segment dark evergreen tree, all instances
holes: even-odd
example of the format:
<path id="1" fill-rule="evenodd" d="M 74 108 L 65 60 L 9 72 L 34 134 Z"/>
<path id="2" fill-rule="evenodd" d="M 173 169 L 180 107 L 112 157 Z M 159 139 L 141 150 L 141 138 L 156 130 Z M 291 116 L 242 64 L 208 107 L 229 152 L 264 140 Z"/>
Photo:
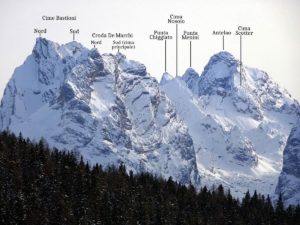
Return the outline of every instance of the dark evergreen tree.
<path id="1" fill-rule="evenodd" d="M 145 173 L 134 174 L 131 170 L 128 175 L 125 165 L 121 164 L 118 168 L 112 166 L 104 169 L 99 165 L 91 166 L 82 159 L 78 158 L 77 153 L 50 149 L 44 139 L 36 143 L 24 139 L 20 133 L 18 137 L 8 132 L 2 132 L 0 136 L 0 224 L 8 225 L 13 224 L 93 224 L 102 225 L 119 224 L 130 225 L 134 224 L 157 225 L 173 224 L 180 225 L 243 225 L 256 224 L 273 225 L 282 224 L 293 225 L 300 224 L 300 206 L 284 207 L 282 196 L 280 195 L 274 210 L 270 197 L 265 197 L 255 192 L 251 196 L 249 190 L 241 201 L 232 197 L 230 190 L 225 190 L 223 186 L 210 189 L 204 187 L 197 191 L 193 185 L 182 185 L 174 181 L 171 177 L 167 180 Z"/>

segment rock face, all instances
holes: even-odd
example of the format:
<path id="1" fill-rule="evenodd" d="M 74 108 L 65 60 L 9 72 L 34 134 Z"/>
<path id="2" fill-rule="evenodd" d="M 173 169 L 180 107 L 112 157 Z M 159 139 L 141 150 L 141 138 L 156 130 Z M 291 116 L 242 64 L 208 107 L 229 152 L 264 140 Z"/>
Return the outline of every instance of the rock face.
<path id="1" fill-rule="evenodd" d="M 286 205 L 293 204 L 300 204 L 300 124 L 299 121 L 297 125 L 293 128 L 288 139 L 283 155 L 283 167 L 281 172 L 276 190 L 277 194 L 281 193 L 284 201 Z"/>
<path id="2" fill-rule="evenodd" d="M 194 142 L 198 167 L 202 180 L 203 185 L 211 185 L 220 183 L 230 188 L 236 196 L 242 196 L 247 190 L 254 191 L 255 189 L 264 194 L 274 194 L 276 185 L 282 166 L 282 153 L 288 136 L 293 124 L 297 121 L 297 115 L 299 111 L 299 105 L 286 90 L 281 88 L 263 71 L 243 66 L 240 77 L 240 62 L 227 52 L 221 52 L 211 57 L 200 77 L 191 67 L 186 71 L 182 77 L 177 77 L 164 83 L 161 88 L 166 94 L 175 106 L 179 115 L 186 123 Z"/>
<path id="3" fill-rule="evenodd" d="M 0 109 L 0 130 L 8 129 L 16 133 L 22 132 L 24 136 L 37 140 L 42 137 L 46 139 L 49 145 L 57 148 L 78 151 L 87 160 L 92 163 L 100 163 L 104 165 L 124 163 L 130 169 L 134 171 L 148 171 L 166 178 L 170 176 L 185 184 L 191 183 L 200 186 L 200 179 L 197 167 L 193 141 L 185 124 L 178 118 L 176 110 L 172 105 L 166 95 L 160 92 L 159 85 L 155 79 L 148 74 L 144 65 L 135 61 L 129 60 L 122 54 L 112 55 L 100 55 L 96 49 L 89 50 L 76 42 L 60 45 L 42 38 L 38 38 L 32 53 L 21 66 L 16 69 L 5 90 Z"/>

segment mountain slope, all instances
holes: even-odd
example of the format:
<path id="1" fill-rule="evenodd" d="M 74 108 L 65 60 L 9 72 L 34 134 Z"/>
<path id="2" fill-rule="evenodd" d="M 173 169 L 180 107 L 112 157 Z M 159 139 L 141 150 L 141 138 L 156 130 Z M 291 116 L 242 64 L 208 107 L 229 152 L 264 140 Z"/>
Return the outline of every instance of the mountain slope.
<path id="1" fill-rule="evenodd" d="M 281 193 L 284 201 L 287 205 L 292 204 L 300 204 L 300 126 L 299 122 L 292 130 L 289 136 L 286 146 L 284 150 L 283 159 L 283 167 L 281 172 L 276 190 L 277 194 Z"/>
<path id="2" fill-rule="evenodd" d="M 296 121 L 299 110 L 299 105 L 286 90 L 281 89 L 264 71 L 242 66 L 242 76 L 240 81 L 239 62 L 230 53 L 221 52 L 211 57 L 201 76 L 190 67 L 182 77 L 177 77 L 160 86 L 176 107 L 178 113 L 187 124 L 194 142 L 198 166 L 202 179 L 202 184 L 212 185 L 220 182 L 227 187 L 231 188 L 237 196 L 242 196 L 247 190 L 254 191 L 255 189 L 264 194 L 273 194 L 282 165 L 282 152 L 292 125 Z M 242 85 L 239 84 L 242 79 Z"/>
<path id="3" fill-rule="evenodd" d="M 100 163 L 104 165 L 125 163 L 128 168 L 137 171 L 147 171 L 166 177 L 170 176 L 183 183 L 191 182 L 196 185 L 201 184 L 196 163 L 193 142 L 184 123 L 177 116 L 176 111 L 166 96 L 160 92 L 158 82 L 148 74 L 144 65 L 132 60 L 127 60 L 123 54 L 111 55 L 100 55 L 96 49 L 87 49 L 76 42 L 60 45 L 42 38 L 38 38 L 32 53 L 21 66 L 16 69 L 5 90 L 0 109 L 0 130 L 8 129 L 16 133 L 22 132 L 24 136 L 36 139 L 45 138 L 50 145 L 57 148 L 78 151 L 87 160 L 91 163 Z"/>

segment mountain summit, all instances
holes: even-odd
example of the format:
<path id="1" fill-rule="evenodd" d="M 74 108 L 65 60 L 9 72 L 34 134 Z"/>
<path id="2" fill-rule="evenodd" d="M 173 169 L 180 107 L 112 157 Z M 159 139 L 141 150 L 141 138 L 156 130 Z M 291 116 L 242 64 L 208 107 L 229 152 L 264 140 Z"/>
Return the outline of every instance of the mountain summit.
<path id="1" fill-rule="evenodd" d="M 239 71 L 239 63 L 230 53 L 226 52 L 220 52 L 220 53 L 213 55 L 210 59 L 208 63 L 205 67 L 203 72 L 202 72 L 200 80 L 198 84 L 198 95 L 210 94 L 218 92 L 222 92 L 229 91 L 239 84 L 240 80 Z"/>

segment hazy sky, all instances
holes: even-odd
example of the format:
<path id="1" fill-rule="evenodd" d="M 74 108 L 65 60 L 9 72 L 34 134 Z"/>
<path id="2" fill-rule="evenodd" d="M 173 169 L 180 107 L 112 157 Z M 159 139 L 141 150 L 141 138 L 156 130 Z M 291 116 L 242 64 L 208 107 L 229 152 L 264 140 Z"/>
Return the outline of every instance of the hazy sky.
<path id="1" fill-rule="evenodd" d="M 168 0 L 153 0 L 149 1 L 141 0 L 27 0 L 0 0 L 0 56 L 1 60 L 0 73 L 0 98 L 5 86 L 16 67 L 22 64 L 27 56 L 31 53 L 37 35 L 33 33 L 34 28 L 47 28 L 48 33 L 43 36 L 51 40 L 62 44 L 71 41 L 73 36 L 69 33 L 69 29 L 80 28 L 80 33 L 75 39 L 87 47 L 92 48 L 90 42 L 92 33 L 123 32 L 133 33 L 136 44 L 136 49 L 123 52 L 129 58 L 143 62 L 147 67 L 148 72 L 159 79 L 164 71 L 164 42 L 149 40 L 149 35 L 155 30 L 167 30 L 170 34 L 175 36 L 175 25 L 166 23 L 171 13 L 182 15 L 186 23 L 179 25 L 179 35 L 185 30 L 193 30 L 199 33 L 200 39 L 193 42 L 193 66 L 200 74 L 212 55 L 222 50 L 222 44 L 221 37 L 211 35 L 213 30 L 231 30 L 233 34 L 225 38 L 225 49 L 239 59 L 239 38 L 234 33 L 238 26 L 250 26 L 254 32 L 253 36 L 243 36 L 243 61 L 246 65 L 264 70 L 277 82 L 286 89 L 296 98 L 300 101 L 300 75 L 299 70 L 300 48 L 300 0 L 294 0 Z M 182 75 L 189 65 L 189 41 L 179 40 L 179 64 L 178 69 Z M 168 72 L 175 75 L 175 39 L 168 42 Z M 49 16 L 76 16 L 77 20 L 72 22 L 68 21 L 42 21 L 42 15 Z M 103 45 L 98 48 L 101 53 L 111 53 L 111 40 L 103 40 Z"/>

